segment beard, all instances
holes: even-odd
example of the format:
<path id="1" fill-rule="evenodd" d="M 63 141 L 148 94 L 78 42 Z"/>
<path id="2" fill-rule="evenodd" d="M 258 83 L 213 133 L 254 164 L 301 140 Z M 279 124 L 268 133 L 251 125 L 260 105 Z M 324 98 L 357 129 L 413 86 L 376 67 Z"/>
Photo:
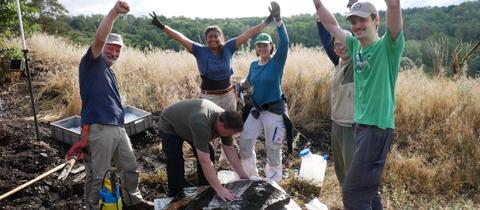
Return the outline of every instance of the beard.
<path id="1" fill-rule="evenodd" d="M 108 65 L 108 67 L 109 67 L 116 63 L 118 59 L 110 58 L 106 55 L 103 53 L 102 52 L 102 56 Z"/>

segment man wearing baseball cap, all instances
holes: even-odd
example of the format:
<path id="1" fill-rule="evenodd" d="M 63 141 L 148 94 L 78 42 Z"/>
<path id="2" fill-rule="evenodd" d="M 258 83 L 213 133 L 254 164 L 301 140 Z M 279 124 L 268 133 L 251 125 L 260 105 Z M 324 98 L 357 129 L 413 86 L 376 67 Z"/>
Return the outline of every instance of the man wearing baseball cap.
<path id="1" fill-rule="evenodd" d="M 385 0 L 387 6 L 386 21 L 387 28 L 384 36 L 379 37 L 377 30 L 380 23 L 380 17 L 376 8 L 372 3 L 363 1 L 353 4 L 347 17 L 351 24 L 353 36 L 346 34 L 340 27 L 334 16 L 326 9 L 320 0 L 314 0 L 314 4 L 318 5 L 317 14 L 320 20 L 327 30 L 338 40 L 347 45 L 348 55 L 353 58 L 354 72 L 354 112 L 355 134 L 355 149 L 352 161 L 345 178 L 343 185 L 343 201 L 345 209 L 382 209 L 379 191 L 380 183 L 386 158 L 392 143 L 395 124 L 395 89 L 399 66 L 404 47 L 403 23 L 400 4 L 400 0 Z"/>
<path id="2" fill-rule="evenodd" d="M 144 200 L 138 188 L 139 173 L 137 169 L 137 163 L 130 140 L 124 128 L 124 111 L 122 105 L 115 75 L 111 67 L 119 58 L 123 45 L 123 37 L 118 34 L 110 33 L 116 17 L 129 11 L 129 5 L 123 1 L 117 1 L 115 5 L 99 25 L 93 43 L 81 60 L 79 68 L 79 74 L 80 94 L 82 102 L 81 118 L 82 128 L 81 139 L 74 144 L 67 154 L 66 159 L 75 156 L 80 158 L 85 157 L 86 170 L 85 187 L 86 209 L 99 209 L 100 191 L 105 173 L 110 170 L 112 161 L 119 171 L 122 187 L 123 200 L 128 209 L 153 209 L 153 203 Z"/>

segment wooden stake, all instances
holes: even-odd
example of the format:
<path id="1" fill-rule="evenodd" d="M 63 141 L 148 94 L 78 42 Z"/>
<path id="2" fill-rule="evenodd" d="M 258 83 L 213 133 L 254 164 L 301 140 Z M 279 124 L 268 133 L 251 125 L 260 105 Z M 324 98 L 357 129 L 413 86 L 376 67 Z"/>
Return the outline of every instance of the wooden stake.
<path id="1" fill-rule="evenodd" d="M 0 196 L 0 200 L 2 200 L 7 197 L 23 189 L 36 182 L 53 173 L 61 169 L 67 164 L 70 162 L 66 162 L 62 164 L 42 174 L 36 178 L 6 193 Z"/>

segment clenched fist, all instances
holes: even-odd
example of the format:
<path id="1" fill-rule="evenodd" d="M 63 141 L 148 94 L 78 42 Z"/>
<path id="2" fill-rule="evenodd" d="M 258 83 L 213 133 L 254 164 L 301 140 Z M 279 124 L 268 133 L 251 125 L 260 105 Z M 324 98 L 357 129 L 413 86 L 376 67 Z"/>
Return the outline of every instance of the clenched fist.
<path id="1" fill-rule="evenodd" d="M 130 10 L 128 3 L 124 1 L 118 0 L 120 1 L 117 1 L 113 9 L 114 10 L 119 14 L 125 14 L 129 12 Z"/>

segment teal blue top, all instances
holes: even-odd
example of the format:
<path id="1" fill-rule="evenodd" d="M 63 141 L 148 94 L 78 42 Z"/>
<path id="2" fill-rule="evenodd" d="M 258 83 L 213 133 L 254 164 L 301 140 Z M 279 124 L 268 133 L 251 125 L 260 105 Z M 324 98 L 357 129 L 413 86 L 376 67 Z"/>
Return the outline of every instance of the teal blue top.
<path id="1" fill-rule="evenodd" d="M 286 29 L 283 23 L 277 27 L 279 39 L 277 46 L 278 48 L 274 56 L 265 64 L 261 65 L 258 60 L 251 63 L 247 79 L 253 87 L 253 99 L 256 104 L 260 106 L 260 105 L 278 101 L 281 99 L 282 92 L 281 87 L 281 82 L 283 74 L 284 66 L 286 61 L 288 50 L 288 45 L 289 41 Z"/>

